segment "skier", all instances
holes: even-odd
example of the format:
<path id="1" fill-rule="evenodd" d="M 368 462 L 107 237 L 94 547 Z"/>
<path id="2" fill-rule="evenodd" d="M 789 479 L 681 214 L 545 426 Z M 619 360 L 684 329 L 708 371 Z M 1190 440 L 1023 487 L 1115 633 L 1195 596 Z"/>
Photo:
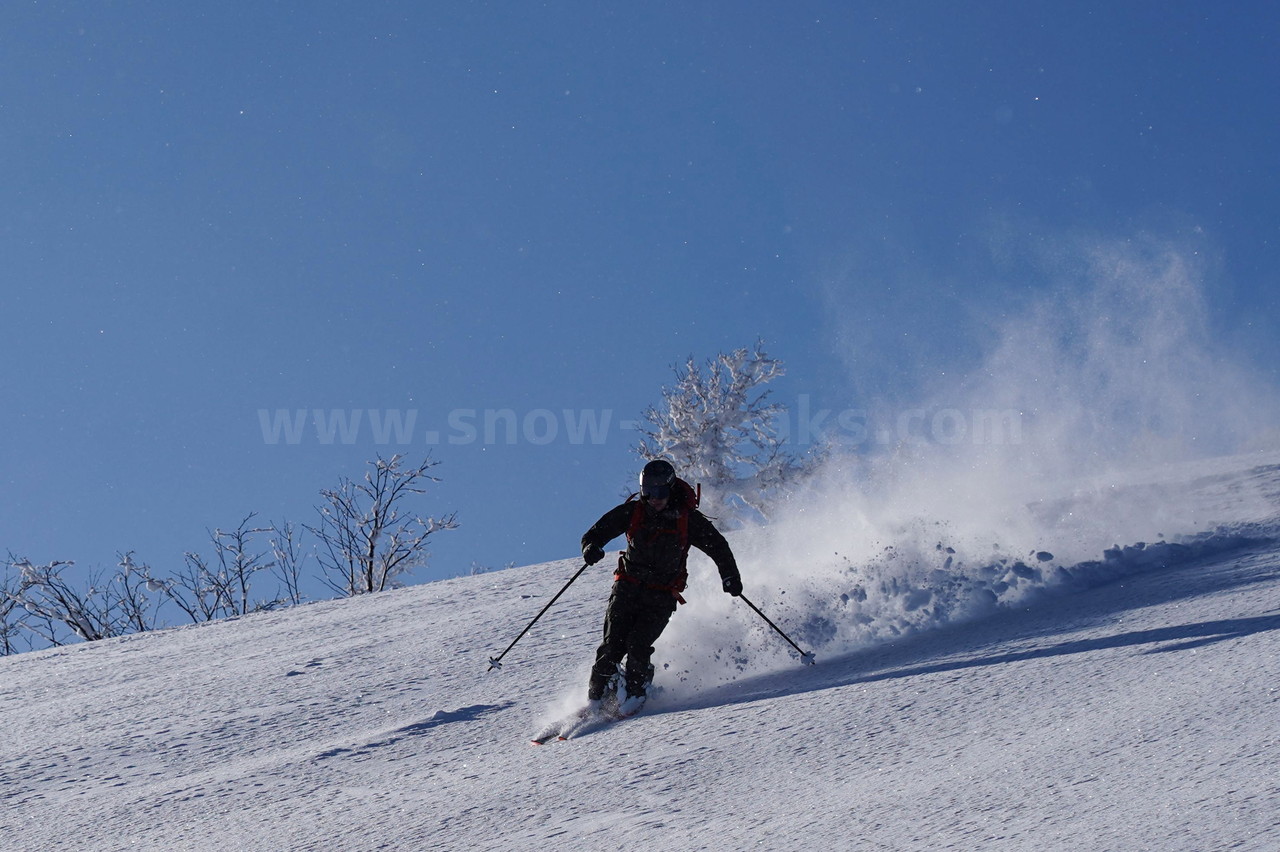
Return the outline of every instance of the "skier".
<path id="1" fill-rule="evenodd" d="M 604 621 L 603 636 L 588 684 L 588 709 L 598 713 L 610 678 L 617 673 L 625 655 L 625 700 L 618 709 L 619 715 L 632 715 L 642 707 L 654 670 L 650 660 L 657 640 L 680 602 L 687 578 L 686 562 L 689 546 L 697 547 L 715 561 L 725 592 L 736 597 L 744 591 L 736 562 L 726 539 L 696 507 L 697 499 L 692 488 L 677 476 L 671 463 L 661 459 L 648 462 L 640 475 L 640 492 L 602 516 L 581 538 L 582 555 L 589 566 L 605 558 L 604 546 L 625 532 L 628 546 L 620 558 Z"/>

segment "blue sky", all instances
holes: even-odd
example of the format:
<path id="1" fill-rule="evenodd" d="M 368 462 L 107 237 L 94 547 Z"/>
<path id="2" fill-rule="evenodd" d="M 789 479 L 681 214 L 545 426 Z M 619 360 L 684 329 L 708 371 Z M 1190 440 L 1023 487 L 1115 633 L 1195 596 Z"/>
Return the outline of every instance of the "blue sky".
<path id="1" fill-rule="evenodd" d="M 507 3 L 7 3 L 0 13 L 0 274 L 4 440 L 0 442 L 0 551 L 107 567 L 126 549 L 159 569 L 178 566 L 183 550 L 207 549 L 206 528 L 234 526 L 245 515 L 310 522 L 319 492 L 379 453 L 434 454 L 442 481 L 420 505 L 425 513 L 457 512 L 461 528 L 439 536 L 427 578 L 575 555 L 579 535 L 625 489 L 638 466 L 624 424 L 655 402 L 675 363 L 763 340 L 790 370 L 774 393 L 785 404 L 844 409 L 902 397 L 977 364 L 991 324 L 1042 292 L 1070 286 L 1063 246 L 1154 238 L 1198 259 L 1213 339 L 1273 381 L 1280 319 L 1278 17 L 1274 4 L 1041 2 L 527 4 Z M 300 411 L 363 417 L 350 439 L 325 441 L 309 420 L 296 442 L 263 428 L 260 412 Z M 407 446 L 377 439 L 367 412 L 413 419 Z M 599 442 L 573 442 L 565 410 L 609 421 Z M 496 412 L 494 441 L 484 441 L 484 412 Z"/>

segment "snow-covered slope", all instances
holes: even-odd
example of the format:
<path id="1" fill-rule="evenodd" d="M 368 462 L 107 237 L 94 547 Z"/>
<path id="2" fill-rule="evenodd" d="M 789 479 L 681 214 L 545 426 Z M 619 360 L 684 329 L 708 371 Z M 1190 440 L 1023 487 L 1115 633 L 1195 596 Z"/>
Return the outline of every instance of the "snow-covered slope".
<path id="1" fill-rule="evenodd" d="M 0 848 L 9 850 L 218 849 L 960 849 L 1271 850 L 1280 848 L 1280 571 L 1278 458 L 1256 457 L 1165 471 L 1138 481 L 1065 493 L 1035 505 L 1046 540 L 975 549 L 968 528 L 872 525 L 884 540 L 838 550 L 870 529 L 862 520 L 835 529 L 803 559 L 789 564 L 765 536 L 737 536 L 748 595 L 818 654 L 819 665 L 806 668 L 748 609 L 713 590 L 706 565 L 656 655 L 666 689 L 644 715 L 578 739 L 534 749 L 525 740 L 541 721 L 580 700 L 610 580 L 606 569 L 588 571 L 493 673 L 485 666 L 575 571 L 570 560 L 213 624 L 0 659 Z M 1144 507 L 1148 517 L 1176 493 L 1180 509 L 1147 544 L 1125 539 L 1107 557 L 1078 519 L 1085 505 Z"/>

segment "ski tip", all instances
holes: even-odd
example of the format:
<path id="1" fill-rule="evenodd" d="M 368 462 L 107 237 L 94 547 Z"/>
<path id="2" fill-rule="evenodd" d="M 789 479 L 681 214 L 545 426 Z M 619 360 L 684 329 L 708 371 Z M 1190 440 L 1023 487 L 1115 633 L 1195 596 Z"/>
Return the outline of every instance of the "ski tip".
<path id="1" fill-rule="evenodd" d="M 540 746 L 545 744 L 547 740 L 534 739 L 529 740 L 531 746 Z"/>

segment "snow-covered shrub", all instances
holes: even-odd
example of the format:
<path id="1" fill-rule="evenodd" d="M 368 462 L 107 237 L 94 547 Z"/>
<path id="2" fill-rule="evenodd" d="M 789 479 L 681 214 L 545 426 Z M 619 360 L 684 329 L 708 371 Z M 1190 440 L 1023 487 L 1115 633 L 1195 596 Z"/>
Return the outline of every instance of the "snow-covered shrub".
<path id="1" fill-rule="evenodd" d="M 777 420 L 787 411 L 783 404 L 768 401 L 769 391 L 762 386 L 785 373 L 781 362 L 768 356 L 761 341 L 752 349 L 742 348 L 716 355 L 700 367 L 691 356 L 682 368 L 676 368 L 676 385 L 662 388 L 663 403 L 644 412 L 647 423 L 639 428 L 644 437 L 635 451 L 644 459 L 668 458 L 683 478 L 703 485 L 705 511 L 731 524 L 770 518 L 772 504 L 791 489 L 814 465 L 785 450 L 785 437 L 777 428 Z"/>
<path id="2" fill-rule="evenodd" d="M 388 459 L 377 456 L 359 484 L 344 478 L 338 488 L 321 491 L 324 503 L 316 509 L 321 519 L 316 527 L 306 527 L 319 541 L 318 558 L 327 585 L 339 594 L 353 596 L 396 587 L 401 577 L 427 560 L 427 539 L 436 532 L 457 528 L 453 513 L 438 519 L 403 513 L 403 501 L 411 495 L 425 493 L 426 483 L 439 480 L 428 472 L 439 462 L 428 458 L 415 468 L 402 467 L 403 457 L 397 454 Z"/>

